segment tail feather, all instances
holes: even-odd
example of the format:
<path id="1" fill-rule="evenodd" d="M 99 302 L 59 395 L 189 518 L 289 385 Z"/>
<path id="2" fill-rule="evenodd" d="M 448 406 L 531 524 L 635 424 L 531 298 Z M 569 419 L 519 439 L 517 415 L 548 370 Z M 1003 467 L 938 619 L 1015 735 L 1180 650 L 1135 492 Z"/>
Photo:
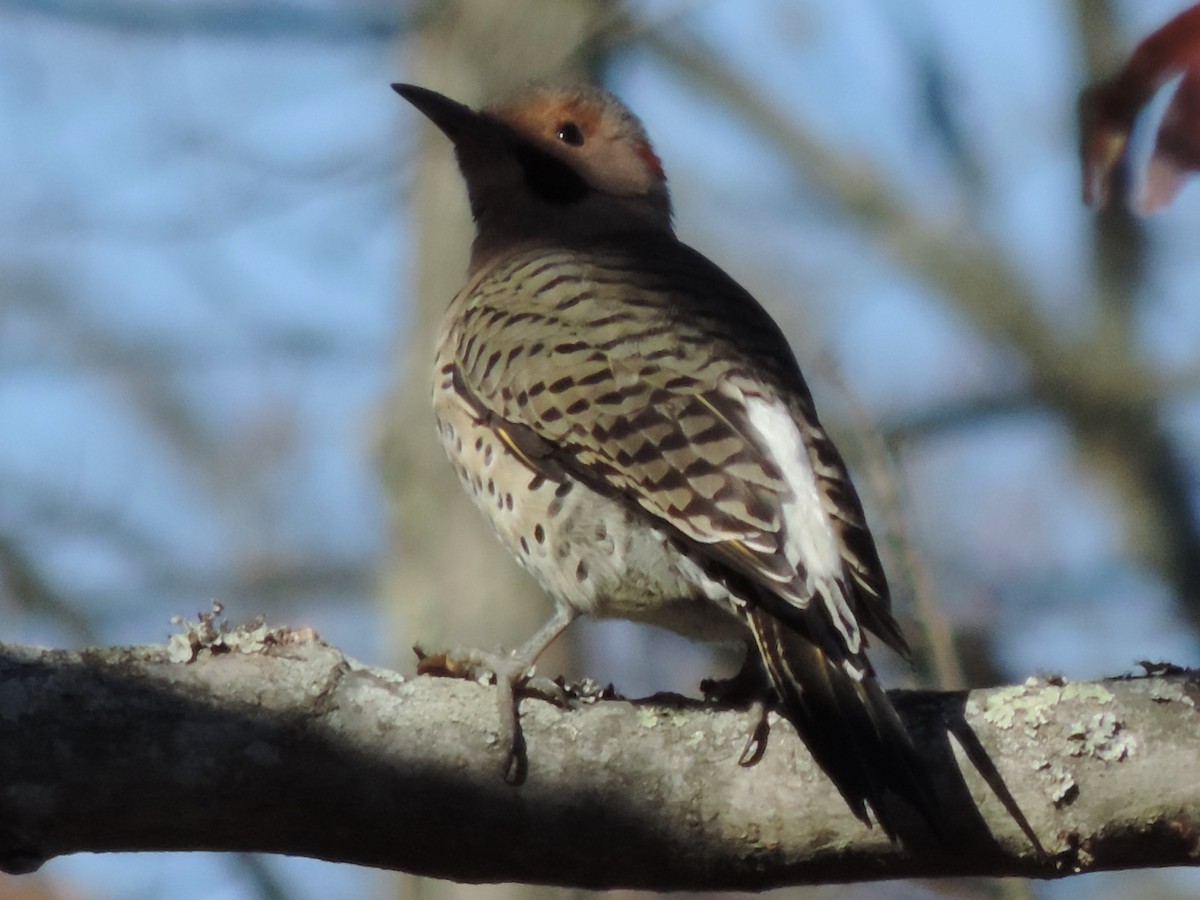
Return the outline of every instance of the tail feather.
<path id="1" fill-rule="evenodd" d="M 937 834 L 942 832 L 930 777 L 918 757 L 910 736 L 865 658 L 851 659 L 833 649 L 839 646 L 834 636 L 806 635 L 761 609 L 751 609 L 747 615 L 764 667 L 781 702 L 782 709 L 824 772 L 828 775 L 852 811 L 863 823 L 872 824 L 868 808 L 891 839 L 897 838 L 884 807 L 884 798 L 890 792 L 900 797 L 920 814 Z"/>

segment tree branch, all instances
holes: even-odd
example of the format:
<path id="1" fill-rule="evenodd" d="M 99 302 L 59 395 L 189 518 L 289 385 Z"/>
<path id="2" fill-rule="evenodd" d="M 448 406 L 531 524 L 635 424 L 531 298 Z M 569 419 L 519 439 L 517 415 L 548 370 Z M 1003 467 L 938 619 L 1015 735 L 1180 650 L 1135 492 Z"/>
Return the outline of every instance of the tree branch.
<path id="1" fill-rule="evenodd" d="M 401 675 L 360 665 L 316 639 L 260 626 L 195 638 L 194 630 L 162 646 L 70 651 L 0 646 L 0 862 L 7 871 L 30 871 L 47 858 L 71 852 L 188 849 L 279 852 L 391 868 L 466 881 L 514 881 L 600 887 L 760 889 L 790 883 L 972 874 L 1051 877 L 1103 869 L 1192 864 L 1199 845 L 1200 783 L 1195 778 L 1200 730 L 1194 699 L 1200 676 L 1189 672 L 1093 683 L 1034 683 L 985 691 L 911 694 L 896 697 L 936 778 L 939 797 L 954 826 L 948 848 L 918 834 L 905 849 L 857 823 L 785 722 L 776 724 L 764 760 L 748 770 L 735 764 L 750 723 L 747 714 L 676 699 L 630 702 L 602 700 L 567 711 L 531 698 L 521 704 L 530 762 L 528 781 L 516 788 L 501 780 L 494 689 L 470 682 Z M 1047 852 L 1039 853 L 976 769 L 989 759 Z M 973 763 L 963 750 L 978 741 Z"/>

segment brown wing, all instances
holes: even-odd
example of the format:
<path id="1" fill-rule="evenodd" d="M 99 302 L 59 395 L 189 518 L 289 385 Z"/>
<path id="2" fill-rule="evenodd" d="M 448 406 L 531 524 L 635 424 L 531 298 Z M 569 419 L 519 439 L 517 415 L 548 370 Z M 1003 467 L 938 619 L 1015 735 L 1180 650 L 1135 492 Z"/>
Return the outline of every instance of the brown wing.
<path id="1" fill-rule="evenodd" d="M 795 503 L 809 503 L 814 518 L 832 529 L 837 586 L 823 591 L 831 613 L 853 654 L 860 653 L 859 618 L 895 647 L 904 646 L 888 610 L 886 583 L 857 498 L 835 449 L 821 430 L 791 351 L 774 323 L 748 294 L 702 256 L 673 241 L 648 239 L 647 244 L 536 251 L 510 259 L 481 279 L 462 297 L 454 343 L 461 386 L 482 415 L 493 416 L 532 460 L 553 461 L 596 489 L 621 495 L 709 556 L 803 610 L 813 599 L 808 566 L 829 567 L 827 560 L 804 557 L 805 537 L 795 533 Z M 750 419 L 752 405 L 781 409 L 801 436 L 813 497 L 799 497 L 772 445 Z"/>

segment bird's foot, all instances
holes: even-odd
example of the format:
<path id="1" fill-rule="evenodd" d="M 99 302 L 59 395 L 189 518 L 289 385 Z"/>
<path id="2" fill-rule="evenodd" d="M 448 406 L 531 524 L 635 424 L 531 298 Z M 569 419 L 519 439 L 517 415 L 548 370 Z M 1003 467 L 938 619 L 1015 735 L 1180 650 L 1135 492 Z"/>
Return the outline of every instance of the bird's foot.
<path id="1" fill-rule="evenodd" d="M 590 701 L 592 693 L 603 693 L 602 689 L 596 688 L 589 682 L 567 686 L 562 680 L 539 675 L 532 664 L 526 664 L 512 653 L 506 653 L 501 650 L 492 652 L 471 648 L 460 648 L 450 651 L 431 653 L 418 646 L 413 647 L 418 659 L 417 674 L 438 677 L 450 677 L 492 683 L 502 680 L 508 680 L 520 696 L 537 698 L 563 708 L 570 708 L 576 699 Z"/>
<path id="2" fill-rule="evenodd" d="M 723 707 L 748 708 L 753 722 L 744 747 L 738 759 L 739 766 L 750 767 L 760 761 L 765 752 L 770 728 L 768 715 L 770 707 L 766 698 L 771 698 L 773 693 L 763 669 L 756 655 L 748 655 L 746 661 L 736 675 L 728 679 L 705 679 L 701 681 L 700 688 L 706 701 Z"/>
<path id="3" fill-rule="evenodd" d="M 517 703 L 519 696 L 534 696 L 565 708 L 570 702 L 567 692 L 561 684 L 544 676 L 537 675 L 531 662 L 514 652 L 488 651 L 472 648 L 457 648 L 447 652 L 428 653 L 416 645 L 414 651 L 418 657 L 417 674 L 492 682 L 496 685 L 499 716 L 497 742 L 506 752 L 502 770 L 505 780 L 516 786 L 525 780 L 528 766 L 524 737 L 520 724 Z"/>
<path id="4" fill-rule="evenodd" d="M 504 779 L 515 786 L 525 780 L 528 765 L 523 734 L 520 725 L 516 699 L 518 691 L 533 686 L 533 693 L 548 697 L 564 706 L 567 694 L 562 687 L 549 679 L 535 678 L 532 665 L 543 651 L 570 623 L 577 614 L 573 606 L 556 605 L 554 613 L 522 647 L 510 652 L 462 648 L 446 653 L 428 654 L 418 647 L 413 647 L 418 656 L 418 673 L 467 678 L 480 681 L 482 673 L 490 673 L 496 683 L 499 714 L 498 742 L 506 751 L 503 772 Z"/>

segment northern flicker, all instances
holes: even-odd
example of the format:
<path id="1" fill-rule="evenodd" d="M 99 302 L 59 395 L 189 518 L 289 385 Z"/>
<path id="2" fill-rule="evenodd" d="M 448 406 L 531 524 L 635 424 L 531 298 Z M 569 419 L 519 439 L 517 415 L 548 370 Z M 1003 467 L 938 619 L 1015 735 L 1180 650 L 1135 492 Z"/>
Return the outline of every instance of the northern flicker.
<path id="1" fill-rule="evenodd" d="M 665 175 L 639 121 L 611 95 L 595 87 L 536 87 L 479 112 L 422 87 L 392 86 L 448 136 L 454 146 L 477 228 L 466 285 L 450 303 L 439 336 L 434 377 L 434 406 L 439 436 L 465 487 L 506 546 L 553 598 L 556 612 L 529 642 L 508 656 L 487 656 L 516 727 L 512 691 L 544 648 L 579 614 L 654 623 L 702 640 L 743 640 L 767 677 L 781 708 L 856 815 L 867 823 L 889 790 L 929 816 L 933 795 L 908 733 L 878 682 L 867 654 L 866 628 L 905 656 L 908 648 L 891 612 L 887 584 L 861 505 L 841 458 L 822 428 L 793 353 L 776 324 L 751 295 L 713 263 L 675 237 Z"/>

